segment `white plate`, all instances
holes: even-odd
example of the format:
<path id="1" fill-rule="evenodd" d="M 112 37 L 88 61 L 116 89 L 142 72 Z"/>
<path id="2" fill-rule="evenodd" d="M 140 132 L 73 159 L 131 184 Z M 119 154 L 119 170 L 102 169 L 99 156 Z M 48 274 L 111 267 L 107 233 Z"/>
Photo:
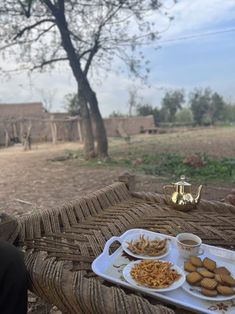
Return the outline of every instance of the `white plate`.
<path id="1" fill-rule="evenodd" d="M 129 245 L 128 242 L 135 241 L 137 240 L 143 235 L 151 240 L 162 240 L 168 237 L 164 237 L 157 235 L 152 234 L 154 233 L 149 232 L 146 230 L 141 230 L 141 232 L 139 231 L 124 238 L 123 242 L 122 243 L 122 248 L 127 254 L 139 259 L 146 259 L 153 260 L 162 258 L 168 255 L 169 254 L 170 246 L 169 242 L 170 240 L 167 241 L 167 250 L 164 254 L 155 256 L 139 255 L 134 253 L 130 250 L 128 248 Z"/>
<path id="2" fill-rule="evenodd" d="M 200 288 L 198 287 L 192 286 L 188 284 L 189 283 L 185 281 L 185 282 L 182 287 L 183 290 L 198 298 L 205 300 L 212 301 L 219 301 L 217 302 L 230 300 L 234 298 L 235 298 L 235 295 L 228 296 L 218 295 L 215 297 L 209 297 L 201 294 L 200 292 Z"/>
<path id="3" fill-rule="evenodd" d="M 174 290 L 178 288 L 184 284 L 185 280 L 185 276 L 184 272 L 181 268 L 174 264 L 173 263 L 171 268 L 176 270 L 181 276 L 180 279 L 175 282 L 170 286 L 167 288 L 158 289 L 154 288 L 150 288 L 139 284 L 134 280 L 131 274 L 131 271 L 133 267 L 141 262 L 141 260 L 137 260 L 139 261 L 132 262 L 127 265 L 123 270 L 123 276 L 128 283 L 129 283 L 133 286 L 139 288 L 144 291 L 159 292 L 165 292 Z"/>
<path id="4" fill-rule="evenodd" d="M 234 298 L 235 298 L 235 295 L 228 296 L 218 295 L 215 297 L 209 297 L 204 295 L 200 293 L 200 288 L 195 286 L 190 285 L 186 280 L 184 284 L 182 287 L 182 289 L 194 296 L 201 299 L 205 300 L 214 301 L 223 301 L 230 300 Z M 231 275 L 234 279 L 235 277 L 235 273 L 230 269 L 232 268 L 227 266 L 222 263 L 218 266 L 226 266 L 229 270 L 231 273 Z M 184 271 L 186 276 L 189 273 L 185 271 Z M 232 288 L 235 290 L 235 287 Z M 183 270 L 183 265 L 182 268 Z"/>

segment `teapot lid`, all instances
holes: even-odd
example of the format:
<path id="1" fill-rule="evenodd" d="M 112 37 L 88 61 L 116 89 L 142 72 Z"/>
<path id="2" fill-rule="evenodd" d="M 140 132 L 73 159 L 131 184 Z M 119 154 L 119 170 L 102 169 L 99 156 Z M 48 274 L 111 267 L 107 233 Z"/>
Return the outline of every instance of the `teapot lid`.
<path id="1" fill-rule="evenodd" d="M 186 176 L 182 175 L 180 177 L 181 180 L 180 181 L 175 183 L 175 185 L 182 186 L 191 186 L 191 184 L 185 181 L 185 177 Z"/>

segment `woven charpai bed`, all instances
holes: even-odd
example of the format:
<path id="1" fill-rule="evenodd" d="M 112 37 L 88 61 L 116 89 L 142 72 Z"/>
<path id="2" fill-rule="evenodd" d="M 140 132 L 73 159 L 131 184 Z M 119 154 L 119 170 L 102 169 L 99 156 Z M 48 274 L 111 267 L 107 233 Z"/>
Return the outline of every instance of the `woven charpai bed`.
<path id="1" fill-rule="evenodd" d="M 119 235 L 131 228 L 143 228 L 175 236 L 181 232 L 193 232 L 203 239 L 205 243 L 232 249 L 235 242 L 235 207 L 221 202 L 211 202 L 202 200 L 197 209 L 186 213 L 170 209 L 163 201 L 161 195 L 152 193 L 132 192 L 127 182 L 117 182 L 100 190 L 67 204 L 61 208 L 51 210 L 42 210 L 20 219 L 21 227 L 19 238 L 19 247 L 25 251 L 25 261 L 27 266 L 32 291 L 50 303 L 54 304 L 64 313 L 105 313 L 109 314 L 118 313 L 153 313 L 157 314 L 186 313 L 181 309 L 174 308 L 169 305 L 164 305 L 135 293 L 121 288 L 105 281 L 94 274 L 91 270 L 91 263 L 102 251 L 107 240 L 115 235 Z"/>

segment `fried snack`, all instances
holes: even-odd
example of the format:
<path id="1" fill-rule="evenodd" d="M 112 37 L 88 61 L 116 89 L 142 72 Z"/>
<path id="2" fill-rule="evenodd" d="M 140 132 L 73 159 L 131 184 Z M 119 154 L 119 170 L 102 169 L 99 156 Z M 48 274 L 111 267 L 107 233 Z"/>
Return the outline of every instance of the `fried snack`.
<path id="1" fill-rule="evenodd" d="M 226 296 L 233 295 L 235 294 L 235 290 L 230 287 L 226 286 L 218 285 L 217 287 L 217 291 L 221 294 Z"/>
<path id="2" fill-rule="evenodd" d="M 225 275 L 223 274 L 218 276 L 220 276 L 219 280 L 220 278 L 219 282 L 223 284 L 223 285 L 230 286 L 235 286 L 235 279 L 230 275 Z"/>
<path id="3" fill-rule="evenodd" d="M 205 288 L 209 290 L 214 290 L 218 284 L 216 280 L 209 278 L 204 278 L 200 283 L 200 285 L 204 288 Z"/>
<path id="4" fill-rule="evenodd" d="M 216 266 L 216 262 L 212 260 L 211 259 L 206 257 L 203 261 L 203 266 L 210 271 L 214 272 L 213 271 L 215 270 Z"/>
<path id="5" fill-rule="evenodd" d="M 202 261 L 199 257 L 195 256 L 191 256 L 189 260 L 195 267 L 202 267 Z"/>
<path id="6" fill-rule="evenodd" d="M 203 288 L 202 287 L 201 293 L 206 296 L 211 297 L 216 297 L 218 294 L 217 290 L 211 290 Z"/>
<path id="7" fill-rule="evenodd" d="M 200 259 L 194 256 L 189 259 L 189 261 L 185 263 L 184 269 L 189 272 L 189 270 L 185 268 L 189 267 L 190 270 L 191 265 L 196 268 L 196 272 L 192 272 L 186 276 L 187 282 L 191 285 L 200 287 L 200 293 L 206 296 L 211 297 L 215 297 L 220 294 L 226 296 L 235 295 L 235 279 L 231 275 L 230 271 L 225 267 L 216 267 L 216 262 L 208 257 L 204 258 L 202 263 L 205 268 L 201 268 L 201 266 L 195 266 L 200 264 Z"/>
<path id="8" fill-rule="evenodd" d="M 202 277 L 198 272 L 192 272 L 186 276 L 186 281 L 191 285 L 196 285 L 197 283 L 201 281 Z"/>
<path id="9" fill-rule="evenodd" d="M 132 240 L 131 242 L 127 242 L 128 244 L 128 248 L 132 253 L 140 255 L 151 256 L 158 256 L 164 254 L 167 250 L 167 239 L 161 240 L 151 240 L 143 235 L 142 234 L 138 240 Z"/>
<path id="10" fill-rule="evenodd" d="M 143 260 L 138 264 L 134 265 L 134 266 L 131 271 L 131 275 L 134 280 L 140 285 L 152 288 L 160 289 L 167 288 L 170 286 L 182 276 L 175 270 L 171 268 L 172 264 L 169 262 L 165 262 L 157 260 Z"/>
<path id="11" fill-rule="evenodd" d="M 200 269 L 202 270 L 198 270 L 198 273 L 202 276 L 208 278 L 214 278 L 215 276 L 215 274 L 211 272 L 206 269 Z"/>
<path id="12" fill-rule="evenodd" d="M 184 262 L 184 270 L 188 271 L 189 272 L 195 272 L 197 269 L 192 263 L 188 262 Z"/>
<path id="13" fill-rule="evenodd" d="M 222 275 L 222 279 L 224 283 L 228 284 L 230 286 L 234 287 L 235 285 L 235 279 L 230 275 Z"/>
<path id="14" fill-rule="evenodd" d="M 230 275 L 230 271 L 225 267 L 219 267 L 215 269 L 214 272 L 215 274 L 224 275 Z"/>
<path id="15" fill-rule="evenodd" d="M 214 278 L 218 283 L 222 285 L 223 283 L 222 278 L 220 274 L 216 274 Z"/>

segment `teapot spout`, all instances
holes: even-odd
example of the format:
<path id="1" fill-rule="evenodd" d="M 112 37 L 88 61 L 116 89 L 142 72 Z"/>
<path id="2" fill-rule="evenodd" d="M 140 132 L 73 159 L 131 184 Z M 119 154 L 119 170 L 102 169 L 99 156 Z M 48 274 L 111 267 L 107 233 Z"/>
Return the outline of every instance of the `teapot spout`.
<path id="1" fill-rule="evenodd" d="M 195 198 L 195 204 L 198 204 L 201 198 L 201 194 L 202 186 L 201 184 L 198 189 L 198 193 L 196 197 Z"/>

